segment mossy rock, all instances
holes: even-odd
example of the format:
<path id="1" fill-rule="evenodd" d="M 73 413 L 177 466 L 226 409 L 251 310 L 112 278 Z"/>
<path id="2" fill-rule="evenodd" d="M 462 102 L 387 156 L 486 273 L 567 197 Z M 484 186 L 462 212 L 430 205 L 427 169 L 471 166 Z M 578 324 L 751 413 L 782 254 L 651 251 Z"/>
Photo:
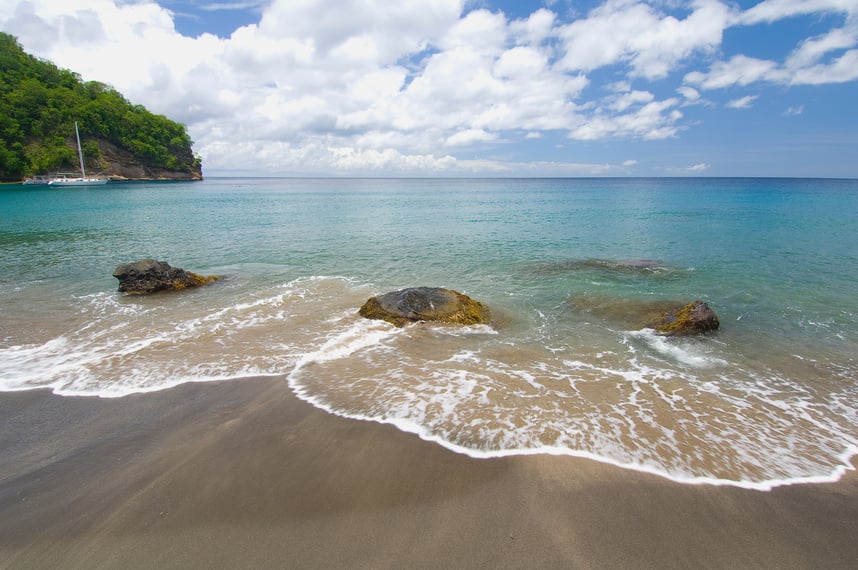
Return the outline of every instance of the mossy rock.
<path id="1" fill-rule="evenodd" d="M 121 264 L 116 267 L 112 275 L 119 280 L 119 292 L 131 294 L 148 294 L 163 291 L 176 291 L 203 286 L 218 280 L 219 276 L 203 276 L 183 269 L 171 267 L 167 262 L 150 259 L 146 259 L 137 262 Z"/>
<path id="2" fill-rule="evenodd" d="M 665 336 L 685 336 L 710 332 L 718 329 L 720 325 L 717 315 L 711 310 L 707 304 L 698 300 L 683 306 L 669 310 L 659 319 L 651 323 L 649 327 L 654 329 L 659 334 Z"/>
<path id="3" fill-rule="evenodd" d="M 429 321 L 464 325 L 485 324 L 490 323 L 490 313 L 485 305 L 459 292 L 442 288 L 418 287 L 404 289 L 369 298 L 359 310 L 359 314 L 366 318 L 384 320 L 396 326 L 401 327 L 414 322 Z"/>

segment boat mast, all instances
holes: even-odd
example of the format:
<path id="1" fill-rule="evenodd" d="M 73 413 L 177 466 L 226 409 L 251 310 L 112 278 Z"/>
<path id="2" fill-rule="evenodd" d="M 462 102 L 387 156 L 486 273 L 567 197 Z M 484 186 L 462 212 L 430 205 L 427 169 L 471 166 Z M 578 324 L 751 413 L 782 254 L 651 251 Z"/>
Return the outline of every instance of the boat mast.
<path id="1" fill-rule="evenodd" d="M 84 162 L 82 152 L 80 140 L 77 121 L 75 121 L 75 129 L 77 144 L 78 151 L 80 164 L 82 178 L 86 178 L 84 166 Z"/>

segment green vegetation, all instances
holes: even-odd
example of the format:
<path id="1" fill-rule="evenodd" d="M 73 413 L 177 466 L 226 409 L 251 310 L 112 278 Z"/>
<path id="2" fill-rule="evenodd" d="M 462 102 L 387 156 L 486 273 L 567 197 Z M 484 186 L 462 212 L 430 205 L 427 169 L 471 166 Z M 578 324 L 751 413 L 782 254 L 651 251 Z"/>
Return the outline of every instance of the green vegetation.
<path id="1" fill-rule="evenodd" d="M 199 166 L 199 160 L 191 151 L 192 142 L 184 126 L 160 115 L 153 114 L 140 105 L 133 105 L 114 89 L 95 81 L 83 82 L 79 75 L 27 54 L 13 36 L 0 32 L 0 180 L 11 181 L 41 173 L 78 169 L 76 150 L 67 142 L 74 137 L 74 121 L 78 122 L 82 139 L 87 139 L 82 148 L 88 163 L 99 159 L 102 153 L 93 138 L 105 140 L 132 153 L 144 164 L 151 167 L 179 171 L 189 171 Z"/>
<path id="2" fill-rule="evenodd" d="M 716 315 L 706 304 L 698 300 L 691 303 L 668 311 L 662 319 L 652 325 L 658 334 L 668 336 L 681 336 L 702 333 L 717 330 L 720 324 Z"/>
<path id="3" fill-rule="evenodd" d="M 214 282 L 220 279 L 220 277 L 216 275 L 205 276 L 188 271 L 189 275 L 187 281 L 179 281 L 177 280 L 173 282 L 173 289 L 179 291 L 191 287 L 200 287 Z"/>

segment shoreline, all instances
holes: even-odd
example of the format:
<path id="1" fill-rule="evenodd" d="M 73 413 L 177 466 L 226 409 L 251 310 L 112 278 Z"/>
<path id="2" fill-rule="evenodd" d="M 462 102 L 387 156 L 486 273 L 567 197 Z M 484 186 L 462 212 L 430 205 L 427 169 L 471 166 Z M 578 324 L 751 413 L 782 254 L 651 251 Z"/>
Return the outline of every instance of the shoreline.
<path id="1" fill-rule="evenodd" d="M 309 394 L 304 387 L 289 384 L 297 398 L 317 409 L 338 417 L 350 420 L 374 423 L 393 427 L 400 431 L 413 435 L 425 442 L 437 445 L 452 452 L 478 460 L 539 456 L 565 457 L 585 461 L 590 461 L 616 468 L 646 475 L 658 477 L 679 485 L 697 485 L 719 487 L 731 487 L 748 490 L 766 492 L 783 487 L 798 485 L 835 484 L 851 473 L 858 471 L 858 448 L 846 449 L 841 456 L 843 462 L 831 474 L 758 481 L 740 481 L 702 476 L 691 476 L 678 477 L 658 468 L 636 464 L 626 464 L 612 458 L 582 451 L 577 451 L 561 447 L 545 447 L 522 450 L 518 449 L 486 451 L 468 448 L 449 442 L 438 436 L 428 434 L 426 429 L 415 423 L 403 420 L 385 420 L 345 413 L 335 410 L 317 398 Z"/>
<path id="2" fill-rule="evenodd" d="M 325 413 L 295 396 L 283 377 L 194 384 L 116 399 L 56 396 L 46 390 L 0 393 L 0 567 L 129 568 L 172 567 L 494 567 L 712 567 L 848 567 L 858 561 L 858 474 L 849 470 L 838 483 L 789 485 L 764 492 L 724 486 L 690 485 L 581 458 L 547 455 L 476 459 L 453 452 L 389 425 L 348 419 Z"/>

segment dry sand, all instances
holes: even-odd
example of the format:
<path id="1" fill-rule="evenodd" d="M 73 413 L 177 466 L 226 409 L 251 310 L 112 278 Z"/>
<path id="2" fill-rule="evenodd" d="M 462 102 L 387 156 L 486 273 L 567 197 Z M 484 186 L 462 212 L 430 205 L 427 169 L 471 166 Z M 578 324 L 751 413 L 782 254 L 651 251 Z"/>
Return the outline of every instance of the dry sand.
<path id="1" fill-rule="evenodd" d="M 44 392 L 0 393 L 0 568 L 845 568 L 858 567 L 858 479 L 853 471 L 837 484 L 791 486 L 763 493 L 727 487 L 690 486 L 585 460 L 544 455 L 475 461 L 388 426 L 333 417 L 296 399 L 283 380 L 271 378 L 198 385 L 113 400 L 57 397 Z"/>

